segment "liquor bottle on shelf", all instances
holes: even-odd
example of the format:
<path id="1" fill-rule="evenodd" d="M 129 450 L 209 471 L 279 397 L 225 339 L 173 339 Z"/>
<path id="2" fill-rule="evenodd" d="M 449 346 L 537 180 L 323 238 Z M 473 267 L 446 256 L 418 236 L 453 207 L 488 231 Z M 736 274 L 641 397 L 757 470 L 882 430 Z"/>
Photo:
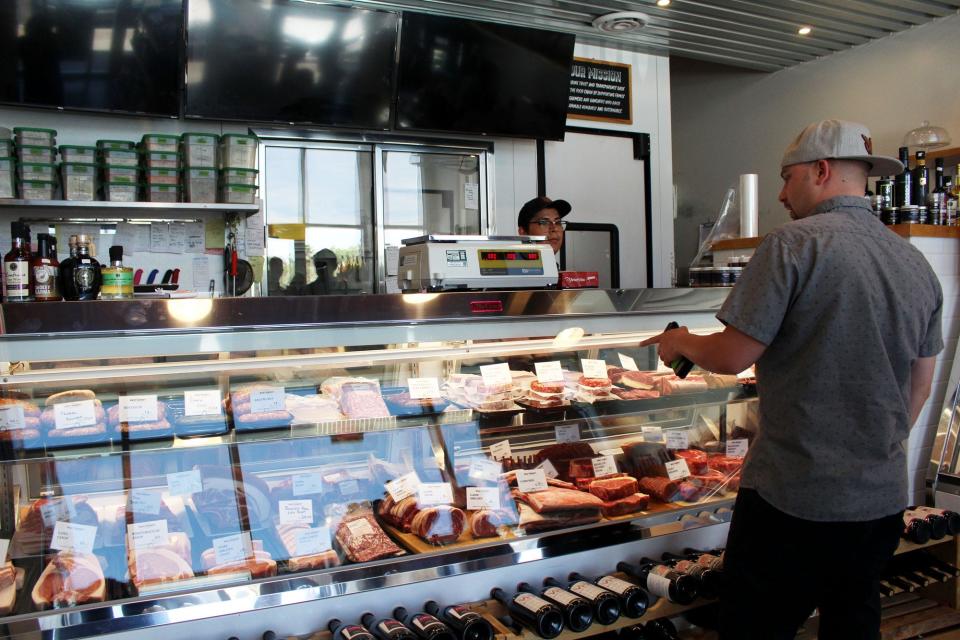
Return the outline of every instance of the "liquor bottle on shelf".
<path id="1" fill-rule="evenodd" d="M 899 158 L 904 167 L 904 171 L 896 176 L 895 181 L 895 206 L 899 207 L 914 205 L 913 196 L 913 177 L 909 165 L 909 151 L 908 147 L 899 147 Z"/>
<path id="2" fill-rule="evenodd" d="M 491 596 L 505 606 L 513 619 L 531 630 L 540 637 L 549 640 L 558 636 L 564 629 L 563 615 L 558 608 L 549 602 L 535 595 L 528 593 L 517 593 L 511 596 L 498 587 L 491 589 Z"/>
<path id="3" fill-rule="evenodd" d="M 378 620 L 372 612 L 366 612 L 361 617 L 361 622 L 364 627 L 381 640 L 416 640 L 416 636 L 401 622 L 393 618 L 386 617 Z"/>
<path id="4" fill-rule="evenodd" d="M 926 206 L 926 202 L 929 188 L 929 176 L 928 169 L 926 165 L 926 152 L 919 149 L 916 153 L 916 165 L 913 171 L 913 187 L 914 191 L 913 198 L 913 203 L 921 207 Z"/>
<path id="5" fill-rule="evenodd" d="M 901 536 L 906 539 L 917 544 L 924 544 L 930 540 L 931 536 L 931 532 L 929 523 L 923 519 L 913 516 L 907 514 L 910 512 L 904 512 L 903 518 L 904 524 L 904 529 Z"/>
<path id="6" fill-rule="evenodd" d="M 882 198 L 882 207 L 894 207 L 895 197 L 894 181 L 887 176 L 881 176 L 876 183 L 876 194 Z"/>
<path id="7" fill-rule="evenodd" d="M 575 580 L 591 582 L 617 595 L 620 601 L 621 614 L 630 618 L 641 618 L 649 607 L 649 595 L 637 585 L 612 575 L 605 575 L 592 580 L 576 572 L 571 572 L 568 577 L 569 580 Z"/>
<path id="8" fill-rule="evenodd" d="M 24 302 L 32 300 L 31 256 L 29 233 L 29 227 L 24 223 L 14 220 L 11 224 L 11 247 L 9 251 L 3 258 L 3 301 L 8 303 L 15 302 Z"/>
<path id="9" fill-rule="evenodd" d="M 364 627 L 356 624 L 344 623 L 340 620 L 335 618 L 328 621 L 328 628 L 333 636 L 333 640 L 374 640 L 374 636 Z"/>
<path id="10" fill-rule="evenodd" d="M 39 302 L 56 301 L 61 299 L 58 282 L 59 278 L 59 264 L 56 251 L 56 237 L 46 233 L 41 233 L 37 235 L 38 248 L 32 259 L 31 264 L 33 291 L 33 299 Z"/>
<path id="11" fill-rule="evenodd" d="M 517 591 L 537 594 L 558 607 L 563 614 L 566 627 L 577 633 L 584 631 L 593 624 L 593 611 L 590 602 L 571 592 L 558 587 L 548 587 L 538 592 L 528 583 L 522 582 L 517 585 Z"/>
<path id="12" fill-rule="evenodd" d="M 929 514 L 941 516 L 946 520 L 947 533 L 950 535 L 957 535 L 960 531 L 960 513 L 928 506 L 909 506 L 906 510 L 925 514 Z"/>
<path id="13" fill-rule="evenodd" d="M 960 173 L 956 177 L 948 176 L 945 179 L 945 186 L 946 198 L 945 202 L 946 210 L 946 224 L 952 226 L 958 224 L 958 208 L 960 208 L 960 198 L 955 192 L 957 183 L 960 182 Z M 960 167 L 958 167 L 958 172 L 960 172 Z"/>
<path id="14" fill-rule="evenodd" d="M 609 625 L 619 619 L 621 612 L 619 599 L 616 594 L 584 580 L 571 580 L 567 586 L 552 577 L 546 577 L 543 582 L 544 586 L 553 586 L 561 588 L 566 588 L 589 601 L 593 607 L 595 620 L 602 625 Z"/>
<path id="15" fill-rule="evenodd" d="M 61 291 L 65 300 L 95 300 L 100 292 L 101 282 L 101 268 L 99 262 L 90 255 L 89 238 L 82 234 L 77 236 L 76 249 L 77 253 L 76 258 L 67 265 L 68 261 L 61 265 Z"/>
<path id="16" fill-rule="evenodd" d="M 648 591 L 665 598 L 672 602 L 683 605 L 691 604 L 698 596 L 697 581 L 694 577 L 677 572 L 665 565 L 648 558 L 642 558 L 638 566 L 625 562 L 620 562 L 617 566 L 618 570 L 631 576 L 638 578 Z"/>
<path id="17" fill-rule="evenodd" d="M 432 614 L 424 612 L 416 613 L 409 613 L 403 606 L 394 608 L 393 617 L 402 622 L 422 640 L 457 640 L 456 635 L 452 629 Z"/>
<path id="18" fill-rule="evenodd" d="M 449 625 L 457 634 L 460 640 L 493 640 L 494 632 L 489 622 L 480 614 L 461 605 L 451 605 L 441 609 L 435 601 L 430 600 L 425 603 L 424 610 Z"/>
<path id="19" fill-rule="evenodd" d="M 944 165 L 942 158 L 936 158 L 935 161 L 932 187 L 929 191 L 926 202 L 931 223 L 939 225 L 946 225 L 946 203 L 948 195 L 945 188 Z"/>
<path id="20" fill-rule="evenodd" d="M 700 595 L 705 598 L 718 598 L 723 578 L 721 571 L 711 569 L 704 564 L 700 564 L 694 559 L 676 554 L 666 552 L 662 554 L 661 559 L 667 562 L 672 568 L 680 573 L 692 576 L 698 580 L 698 590 Z"/>

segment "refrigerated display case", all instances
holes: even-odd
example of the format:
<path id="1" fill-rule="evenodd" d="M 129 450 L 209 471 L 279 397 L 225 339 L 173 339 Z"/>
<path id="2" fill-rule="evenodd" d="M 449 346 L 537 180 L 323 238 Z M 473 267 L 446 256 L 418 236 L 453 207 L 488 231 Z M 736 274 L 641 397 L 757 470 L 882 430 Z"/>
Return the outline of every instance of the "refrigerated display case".
<path id="1" fill-rule="evenodd" d="M 197 638 L 243 634 L 210 634 L 199 625 L 229 614 L 234 624 L 256 626 L 294 606 L 303 625 L 302 607 L 348 602 L 386 587 L 404 587 L 414 596 L 481 571 L 512 571 L 526 564 L 624 545 L 725 521 L 730 511 L 755 412 L 756 390 L 750 379 L 695 372 L 682 381 L 658 364 L 655 349 L 637 345 L 673 320 L 702 333 L 721 328 L 714 316 L 727 292 L 706 290 L 587 290 L 280 298 L 151 300 L 3 305 L 0 344 L 0 539 L 9 541 L 9 564 L 0 571 L 0 624 L 6 634 L 77 638 L 109 633 L 168 634 L 172 623 Z"/>

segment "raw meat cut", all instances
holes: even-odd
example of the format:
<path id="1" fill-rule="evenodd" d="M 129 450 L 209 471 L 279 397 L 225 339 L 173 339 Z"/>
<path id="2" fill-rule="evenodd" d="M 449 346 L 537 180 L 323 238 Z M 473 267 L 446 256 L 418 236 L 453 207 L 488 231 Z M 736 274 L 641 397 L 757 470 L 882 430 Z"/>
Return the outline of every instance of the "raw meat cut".
<path id="1" fill-rule="evenodd" d="M 696 483 L 686 480 L 679 483 L 678 488 L 679 495 L 681 500 L 691 502 L 697 501 L 701 496 L 701 487 Z"/>
<path id="2" fill-rule="evenodd" d="M 299 554 L 297 548 L 297 540 L 298 534 L 311 528 L 308 524 L 297 523 L 299 524 L 280 524 L 277 529 L 280 537 L 288 554 L 287 568 L 291 571 L 313 570 L 337 566 L 341 563 L 338 555 L 333 549 L 313 554 Z"/>
<path id="3" fill-rule="evenodd" d="M 464 530 L 466 519 L 464 512 L 458 508 L 447 505 L 438 505 L 425 508 L 417 513 L 410 525 L 410 532 L 419 537 L 430 544 L 439 545 L 452 543 L 457 541 Z"/>
<path id="4" fill-rule="evenodd" d="M 398 502 L 394 501 L 392 496 L 388 493 L 386 497 L 380 502 L 377 513 L 386 522 L 405 532 L 411 532 L 411 523 L 419 511 L 416 496 L 409 496 Z"/>
<path id="5" fill-rule="evenodd" d="M 615 500 L 609 501 L 605 501 L 602 508 L 603 517 L 615 517 L 637 512 L 647 508 L 649 501 L 649 496 L 642 493 L 634 493 L 634 494 Z"/>
<path id="6" fill-rule="evenodd" d="M 497 510 L 484 509 L 473 512 L 469 517 L 470 531 L 474 538 L 497 537 L 499 528 L 511 524 L 516 524 L 517 520 L 516 516 L 508 511 L 504 510 Z"/>
<path id="7" fill-rule="evenodd" d="M 534 460 L 537 465 L 548 459 L 556 470 L 560 479 L 570 480 L 569 466 L 570 460 L 594 456 L 593 448 L 586 442 L 579 441 L 573 442 L 559 443 L 545 447 L 535 455 Z"/>
<path id="8" fill-rule="evenodd" d="M 340 400 L 341 409 L 346 416 L 353 419 L 390 417 L 390 413 L 383 400 L 378 385 L 369 383 L 350 383 L 342 386 Z"/>
<path id="9" fill-rule="evenodd" d="M 23 569 L 21 569 L 18 577 L 18 571 L 11 562 L 8 562 L 0 568 L 0 616 L 5 616 L 10 614 L 15 606 L 18 588 L 22 586 Z M 20 583 L 18 586 L 18 579 Z"/>
<path id="10" fill-rule="evenodd" d="M 677 483 L 672 481 L 669 478 L 656 476 L 654 477 L 644 477 L 639 480 L 639 488 L 644 492 L 664 502 L 671 502 L 676 499 L 678 491 Z"/>
<path id="11" fill-rule="evenodd" d="M 519 510 L 519 526 L 528 534 L 532 534 L 553 529 L 564 528 L 594 523 L 600 520 L 601 514 L 600 509 L 586 509 L 561 511 L 539 514 L 527 504 L 521 503 L 517 506 Z"/>
<path id="12" fill-rule="evenodd" d="M 723 473 L 727 474 L 739 471 L 743 464 L 744 460 L 743 458 L 728 457 L 723 455 L 712 455 L 708 457 L 707 463 L 710 469 L 714 469 Z"/>
<path id="13" fill-rule="evenodd" d="M 189 557 L 189 541 L 184 533 L 174 533 L 169 536 L 170 540 L 169 544 L 157 547 L 135 550 L 128 546 L 128 570 L 134 587 L 139 591 L 143 586 L 159 584 L 193 578 L 194 573 L 188 561 Z"/>
<path id="14" fill-rule="evenodd" d="M 608 502 L 627 497 L 637 492 L 638 486 L 636 479 L 629 477 L 615 477 L 604 479 L 595 479 L 589 486 L 589 492 L 605 502 Z"/>
<path id="15" fill-rule="evenodd" d="M 655 399 L 660 397 L 659 391 L 654 389 L 649 390 L 641 389 L 622 389 L 617 387 L 611 388 L 611 393 L 620 399 L 625 400 L 634 400 Z"/>
<path id="16" fill-rule="evenodd" d="M 352 562 L 365 562 L 400 555 L 404 553 L 397 545 L 392 542 L 376 521 L 372 511 L 365 509 L 356 511 L 344 517 L 336 528 L 336 539 L 348 559 Z"/>
<path id="17" fill-rule="evenodd" d="M 31 595 L 34 605 L 39 609 L 70 607 L 93 602 L 102 602 L 105 597 L 105 581 L 103 571 L 96 557 L 92 555 L 61 552 L 55 555 L 46 566 L 35 584 Z"/>
<path id="18" fill-rule="evenodd" d="M 661 378 L 659 388 L 661 395 L 673 395 L 685 393 L 696 393 L 706 391 L 708 387 L 706 382 L 702 376 L 694 375 L 688 375 L 684 380 L 676 376 L 668 376 Z"/>
<path id="19" fill-rule="evenodd" d="M 254 539 L 252 543 L 252 550 L 253 554 L 238 562 L 218 564 L 215 549 L 211 548 L 204 551 L 201 556 L 201 562 L 207 574 L 212 575 L 249 572 L 251 579 L 255 579 L 273 576 L 277 574 L 277 566 L 270 553 L 264 550 L 262 541 Z"/>
<path id="20" fill-rule="evenodd" d="M 12 543 L 19 554 L 28 555 L 38 555 L 48 547 L 53 535 L 56 520 L 60 520 L 77 524 L 99 527 L 99 518 L 97 512 L 87 502 L 86 496 L 71 496 L 69 497 L 58 497 L 40 498 L 33 502 L 20 520 L 20 525 L 14 533 Z M 48 512 L 48 523 L 44 521 L 44 511 Z M 98 543 L 101 538 L 98 533 Z"/>
<path id="21" fill-rule="evenodd" d="M 266 526 L 270 519 L 272 511 L 269 486 L 254 474 L 245 474 L 239 481 L 232 476 L 233 469 L 229 467 L 201 466 L 200 470 L 202 479 L 203 491 L 192 495 L 192 499 L 197 512 L 202 514 L 212 533 L 234 532 L 240 529 L 254 528 Z M 246 518 L 241 520 L 240 501 L 245 505 Z"/>
<path id="22" fill-rule="evenodd" d="M 653 372 L 627 371 L 620 375 L 620 379 L 616 383 L 622 386 L 637 390 L 650 390 L 655 388 L 657 376 Z"/>
<path id="23" fill-rule="evenodd" d="M 702 451 L 688 449 L 678 450 L 673 452 L 674 457 L 678 459 L 685 459 L 689 470 L 692 475 L 701 475 L 707 473 L 708 469 L 708 465 L 707 454 Z"/>
<path id="24" fill-rule="evenodd" d="M 528 504 L 538 513 L 547 513 L 559 511 L 578 510 L 588 510 L 592 509 L 598 511 L 602 507 L 603 501 L 594 495 L 571 489 L 552 488 L 546 490 L 529 493 L 524 493 L 517 490 L 513 492 L 515 497 Z"/>

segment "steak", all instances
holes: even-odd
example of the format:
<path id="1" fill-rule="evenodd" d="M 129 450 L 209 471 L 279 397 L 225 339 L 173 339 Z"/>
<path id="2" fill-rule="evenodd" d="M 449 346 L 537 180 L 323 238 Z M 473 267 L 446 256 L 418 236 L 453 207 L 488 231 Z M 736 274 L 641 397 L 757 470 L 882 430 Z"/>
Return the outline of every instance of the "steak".
<path id="1" fill-rule="evenodd" d="M 612 394 L 623 400 L 638 400 L 659 398 L 660 394 L 658 390 L 634 389 L 624 389 L 617 387 L 611 389 Z"/>
<path id="2" fill-rule="evenodd" d="M 671 502 L 676 499 L 678 491 L 678 487 L 677 483 L 665 477 L 653 476 L 655 477 L 644 477 L 639 480 L 639 489 L 663 502 Z"/>
<path id="3" fill-rule="evenodd" d="M 689 470 L 692 475 L 702 475 L 708 472 L 708 464 L 706 452 L 688 449 L 684 449 L 673 452 L 674 457 L 678 459 L 685 459 Z"/>
<path id="4" fill-rule="evenodd" d="M 598 513 L 603 504 L 603 500 L 593 495 L 572 489 L 550 488 L 544 491 L 539 491 L 527 494 L 514 489 L 514 496 L 528 504 L 538 513 L 562 512 L 572 510 L 592 510 Z"/>
<path id="5" fill-rule="evenodd" d="M 589 492 L 605 502 L 617 500 L 637 493 L 638 486 L 637 481 L 631 477 L 614 477 L 616 478 L 600 479 L 594 480 L 589 486 Z"/>
<path id="6" fill-rule="evenodd" d="M 102 568 L 96 556 L 66 552 L 60 552 L 54 556 L 46 566 L 35 584 L 31 594 L 34 605 L 40 609 L 55 607 L 73 606 L 93 602 L 102 602 L 106 596 L 105 580 Z"/>
<path id="7" fill-rule="evenodd" d="M 483 509 L 472 513 L 469 517 L 470 532 L 474 538 L 497 537 L 499 527 L 516 523 L 516 516 L 505 510 L 495 510 Z"/>
<path id="8" fill-rule="evenodd" d="M 620 516 L 641 511 L 647 507 L 649 502 L 649 496 L 641 493 L 634 493 L 632 495 L 611 501 L 605 501 L 602 508 L 603 517 L 611 517 Z"/>
<path id="9" fill-rule="evenodd" d="M 527 535 L 560 528 L 564 528 L 593 523 L 600 520 L 600 509 L 573 509 L 540 514 L 526 504 L 522 503 L 518 505 L 520 518 L 519 525 Z"/>

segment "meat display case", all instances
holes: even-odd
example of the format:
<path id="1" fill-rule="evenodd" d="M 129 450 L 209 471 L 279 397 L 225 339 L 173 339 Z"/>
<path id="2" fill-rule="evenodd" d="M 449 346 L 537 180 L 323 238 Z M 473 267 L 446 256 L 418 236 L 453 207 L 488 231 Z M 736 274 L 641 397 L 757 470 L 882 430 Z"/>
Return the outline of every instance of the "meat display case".
<path id="1" fill-rule="evenodd" d="M 2 305 L 0 347 L 0 547 L 9 547 L 7 569 L 0 569 L 0 631 L 10 637 L 82 638 L 111 633 L 145 638 L 189 633 L 194 638 L 258 637 L 267 626 L 285 634 L 305 633 L 377 603 L 386 593 L 414 608 L 429 597 L 481 599 L 493 583 L 558 568 L 588 569 L 612 554 L 651 555 L 664 548 L 722 545 L 745 445 L 752 436 L 756 390 L 750 379 L 694 373 L 682 381 L 657 364 L 655 348 L 637 345 L 673 320 L 701 333 L 721 328 L 715 316 L 726 295 L 725 289 L 493 292 L 342 297 L 151 300 Z"/>

